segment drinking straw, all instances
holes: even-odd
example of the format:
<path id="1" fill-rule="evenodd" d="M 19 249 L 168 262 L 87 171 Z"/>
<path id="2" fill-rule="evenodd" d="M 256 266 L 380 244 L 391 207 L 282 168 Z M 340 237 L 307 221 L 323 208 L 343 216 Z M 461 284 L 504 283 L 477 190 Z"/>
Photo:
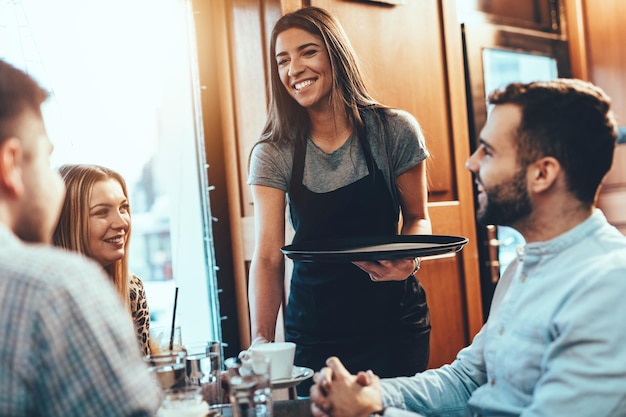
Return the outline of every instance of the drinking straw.
<path id="1" fill-rule="evenodd" d="M 175 289 L 175 295 L 173 311 L 170 340 L 169 345 L 169 350 L 171 351 L 173 350 L 173 346 L 175 327 L 175 319 L 176 315 L 177 303 L 178 292 L 179 288 L 177 286 Z"/>

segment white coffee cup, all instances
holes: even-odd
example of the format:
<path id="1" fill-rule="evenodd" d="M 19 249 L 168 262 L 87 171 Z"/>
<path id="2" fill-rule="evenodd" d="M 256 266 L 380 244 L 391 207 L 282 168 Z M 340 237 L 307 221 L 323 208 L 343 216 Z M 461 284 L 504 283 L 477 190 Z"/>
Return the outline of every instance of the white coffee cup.
<path id="1" fill-rule="evenodd" d="M 270 372 L 272 380 L 284 379 L 288 379 L 292 377 L 292 372 L 296 345 L 292 342 L 273 342 L 271 343 L 265 343 L 254 346 L 249 349 L 252 355 L 261 354 L 270 358 Z"/>

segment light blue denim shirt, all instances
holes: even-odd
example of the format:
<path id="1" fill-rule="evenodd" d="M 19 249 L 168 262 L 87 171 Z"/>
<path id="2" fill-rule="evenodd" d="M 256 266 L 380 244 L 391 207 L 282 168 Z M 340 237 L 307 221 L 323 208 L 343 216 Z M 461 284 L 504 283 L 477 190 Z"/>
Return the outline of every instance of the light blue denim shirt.
<path id="1" fill-rule="evenodd" d="M 387 409 L 385 416 L 413 416 L 417 413 L 427 416 L 617 416 L 626 416 L 626 237 L 609 224 L 601 211 L 595 210 L 592 216 L 573 229 L 547 242 L 530 243 L 518 249 L 518 257 L 508 268 L 498 285 L 488 320 L 469 347 L 462 350 L 452 364 L 409 377 L 382 380 L 383 401 Z"/>

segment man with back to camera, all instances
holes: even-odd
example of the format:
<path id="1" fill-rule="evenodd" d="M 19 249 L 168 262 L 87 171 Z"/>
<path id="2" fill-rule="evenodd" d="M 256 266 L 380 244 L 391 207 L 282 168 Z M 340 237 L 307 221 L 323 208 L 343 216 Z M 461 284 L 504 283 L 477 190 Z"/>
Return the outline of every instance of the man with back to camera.
<path id="1" fill-rule="evenodd" d="M 489 318 L 470 346 L 460 351 L 452 364 L 409 377 L 380 379 L 370 371 L 351 376 L 336 357 L 329 358 L 326 367 L 314 376 L 315 384 L 311 389 L 311 409 L 316 417 L 330 415 L 334 417 L 378 415 L 392 416 L 626 416 L 626 331 L 623 324 L 626 314 L 626 238 L 608 222 L 595 203 L 600 184 L 611 166 L 617 137 L 616 123 L 610 108 L 610 100 L 600 88 L 579 80 L 561 79 L 548 82 L 514 83 L 490 95 L 489 102 L 494 106 L 480 137 L 480 145 L 465 164 L 474 175 L 478 192 L 477 218 L 481 223 L 511 226 L 524 236 L 527 244 L 518 248 L 518 255 L 504 273 L 494 295 Z"/>
<path id="2" fill-rule="evenodd" d="M 131 320 L 104 274 L 97 265 L 73 254 L 51 247 L 49 243 L 60 212 L 65 190 L 61 177 L 50 167 L 49 158 L 52 148 L 45 129 L 40 107 L 49 95 L 31 77 L 0 59 L 0 416 L 150 416 L 155 414 L 160 402 L 160 390 L 141 358 Z"/>

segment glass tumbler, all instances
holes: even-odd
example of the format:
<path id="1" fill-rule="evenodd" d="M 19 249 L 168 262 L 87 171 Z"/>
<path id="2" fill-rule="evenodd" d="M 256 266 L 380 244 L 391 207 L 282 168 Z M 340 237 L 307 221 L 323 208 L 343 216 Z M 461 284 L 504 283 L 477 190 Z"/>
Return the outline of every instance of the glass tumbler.
<path id="1" fill-rule="evenodd" d="M 186 355 L 184 351 L 179 352 L 166 352 L 159 354 L 151 354 L 143 357 L 144 362 L 148 364 L 150 372 L 154 373 L 160 386 L 164 390 L 187 386 L 187 381 L 185 369 L 185 359 Z"/>
<path id="2" fill-rule="evenodd" d="M 270 358 L 259 355 L 245 361 L 238 358 L 230 358 L 225 361 L 227 376 L 229 395 L 233 417 L 272 417 L 273 411 L 270 369 Z"/>
<path id="3" fill-rule="evenodd" d="M 219 341 L 207 341 L 184 346 L 187 353 L 186 360 L 186 374 L 188 385 L 200 387 L 204 401 L 208 404 L 211 411 L 211 415 L 217 415 L 221 413 L 222 399 L 221 374 L 222 374 L 221 345 Z"/>

